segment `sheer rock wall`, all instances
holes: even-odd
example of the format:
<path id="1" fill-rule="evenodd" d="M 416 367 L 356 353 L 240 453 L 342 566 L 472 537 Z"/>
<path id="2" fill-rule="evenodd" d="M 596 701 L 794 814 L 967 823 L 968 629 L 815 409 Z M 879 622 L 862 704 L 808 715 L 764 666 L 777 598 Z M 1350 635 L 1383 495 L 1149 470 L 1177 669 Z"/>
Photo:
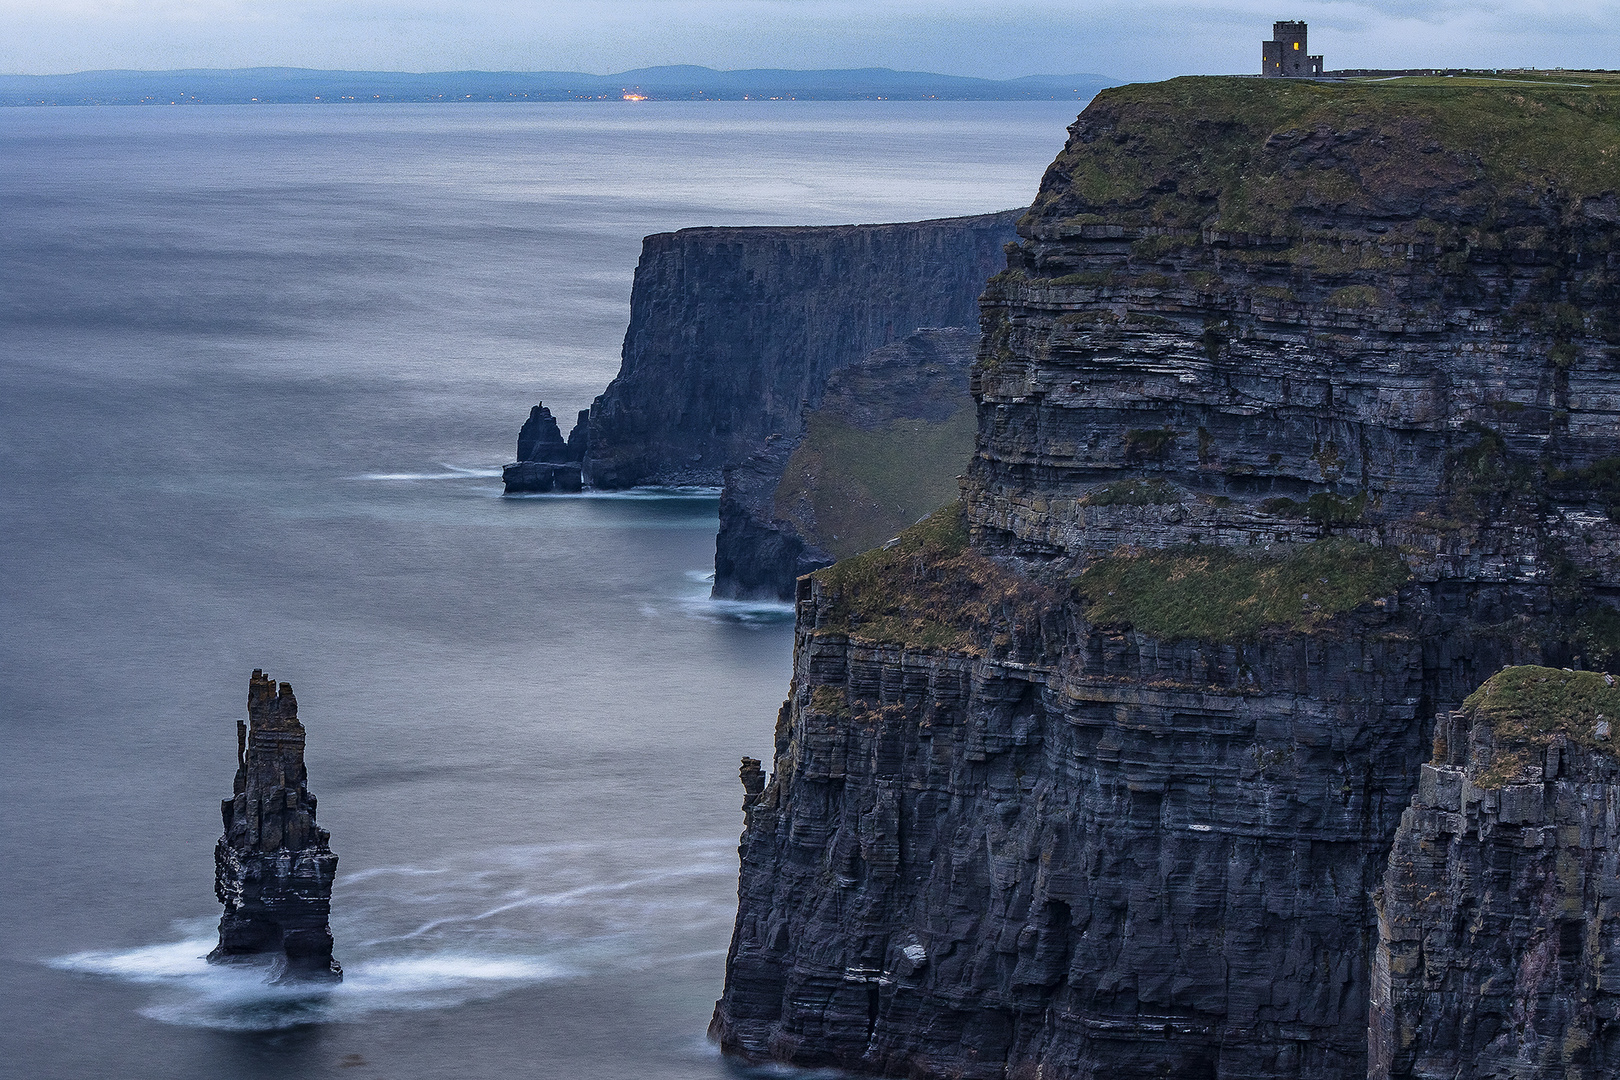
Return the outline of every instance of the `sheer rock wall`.
<path id="1" fill-rule="evenodd" d="M 1531 1077 L 1590 1080 L 1614 1075 L 1620 1068 L 1620 769 L 1613 752 L 1591 738 L 1605 715 L 1582 719 L 1577 739 L 1561 733 L 1539 745 L 1502 736 L 1472 708 L 1439 718 L 1432 761 L 1423 766 L 1419 784 L 1398 829 L 1378 898 L 1379 936 L 1374 966 L 1369 1075 L 1375 1080 L 1504 1080 Z M 1545 679 L 1596 679 L 1552 669 L 1534 669 Z"/>
<path id="2" fill-rule="evenodd" d="M 712 1033 L 741 1057 L 917 1077 L 1302 1078 L 1337 1080 L 1366 1073 L 1378 917 L 1371 898 L 1429 750 L 1434 723 L 1504 664 L 1616 664 L 1620 495 L 1620 222 L 1609 155 L 1620 151 L 1612 90 L 1382 87 L 1185 79 L 1104 92 L 1075 124 L 982 307 L 977 450 L 962 495 L 975 557 L 819 572 L 800 587 L 794 685 L 778 721 L 773 776 L 746 813 L 737 928 Z M 1156 639 L 1128 625 L 1091 625 L 1074 574 L 1123 551 L 1223 546 L 1269 559 L 1329 534 L 1400 552 L 1412 576 L 1398 591 L 1307 629 L 1274 628 L 1237 642 Z M 988 564 L 1048 592 L 961 584 Z M 927 621 L 960 616 L 972 625 L 941 631 Z"/>
<path id="3" fill-rule="evenodd" d="M 921 327 L 974 325 L 985 280 L 1001 266 L 1019 210 L 994 214 L 899 224 L 810 227 L 697 228 L 647 237 L 635 276 L 621 372 L 591 407 L 584 477 L 594 487 L 611 489 L 646 484 L 721 484 L 723 467 L 743 462 L 773 434 L 793 436 L 803 408 L 818 405 L 828 374 Z"/>

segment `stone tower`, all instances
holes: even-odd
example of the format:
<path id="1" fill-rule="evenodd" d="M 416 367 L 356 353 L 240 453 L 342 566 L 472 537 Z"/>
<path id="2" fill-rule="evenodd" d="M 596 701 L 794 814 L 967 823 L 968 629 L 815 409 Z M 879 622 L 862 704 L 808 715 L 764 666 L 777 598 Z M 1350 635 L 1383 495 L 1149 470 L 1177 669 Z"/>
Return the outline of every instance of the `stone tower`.
<path id="1" fill-rule="evenodd" d="M 1302 21 L 1279 21 L 1274 23 L 1273 40 L 1262 42 L 1262 75 L 1266 77 L 1293 77 L 1318 76 L 1323 73 L 1323 57 L 1307 55 L 1307 24 Z"/>
<path id="2" fill-rule="evenodd" d="M 277 684 L 257 669 L 250 680 L 247 723 L 238 720 L 238 761 L 233 798 L 222 801 L 223 834 L 216 845 L 216 895 L 226 908 L 219 927 L 219 944 L 208 956 L 213 963 L 262 954 L 274 955 L 277 980 L 308 978 L 341 980 L 341 968 L 333 958 L 333 940 L 328 921 L 337 857 L 328 847 L 329 833 L 315 825 L 316 799 L 307 789 L 304 760 L 305 734 L 290 683 Z"/>

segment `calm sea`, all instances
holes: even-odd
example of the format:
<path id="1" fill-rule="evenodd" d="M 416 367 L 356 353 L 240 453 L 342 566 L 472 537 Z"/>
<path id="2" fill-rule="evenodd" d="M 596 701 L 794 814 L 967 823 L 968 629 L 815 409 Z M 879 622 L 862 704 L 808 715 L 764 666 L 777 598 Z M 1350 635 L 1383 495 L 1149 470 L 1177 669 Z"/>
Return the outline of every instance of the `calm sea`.
<path id="1" fill-rule="evenodd" d="M 765 757 L 789 672 L 791 628 L 786 609 L 708 602 L 717 502 L 709 491 L 504 500 L 497 477 L 528 407 L 541 398 L 561 417 L 585 406 L 615 373 L 641 236 L 684 226 L 888 221 L 991 211 L 1027 203 L 1077 108 L 1060 103 L 609 103 L 581 105 L 15 109 L 0 111 L 0 841 L 0 1073 L 24 1078 L 716 1077 L 726 1068 L 704 1038 L 734 914 L 740 755 Z M 252 668 L 293 683 L 309 733 L 309 780 L 340 858 L 332 920 L 346 981 L 320 997 L 272 991 L 252 971 L 210 969 L 212 852 Z"/>

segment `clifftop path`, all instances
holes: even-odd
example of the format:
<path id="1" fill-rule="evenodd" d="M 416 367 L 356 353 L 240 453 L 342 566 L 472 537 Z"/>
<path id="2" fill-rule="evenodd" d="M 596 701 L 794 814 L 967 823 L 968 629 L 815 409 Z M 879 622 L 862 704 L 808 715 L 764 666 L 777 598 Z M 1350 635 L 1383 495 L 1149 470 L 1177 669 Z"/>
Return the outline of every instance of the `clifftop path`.
<path id="1" fill-rule="evenodd" d="M 747 796 L 738 921 L 712 1033 L 742 1057 L 912 1077 L 1337 1080 L 1366 1074 L 1375 963 L 1400 966 L 1412 929 L 1470 902 L 1469 890 L 1391 870 L 1390 849 L 1432 754 L 1435 725 L 1504 665 L 1620 666 L 1620 87 L 1511 83 L 1359 84 L 1192 78 L 1104 91 L 1080 117 L 981 304 L 976 448 L 959 507 L 800 581 L 793 684 L 777 722 L 770 781 Z M 1505 1032 L 1515 997 L 1426 999 L 1411 981 L 1382 985 L 1378 1064 L 1479 1060 L 1447 1032 Z M 1542 1011 L 1558 1041 L 1523 1077 L 1609 1076 L 1620 1057 L 1620 1021 L 1603 1009 L 1554 1003 Z M 1381 948 L 1373 897 L 1382 883 L 1393 900 L 1446 896 L 1439 908 L 1407 908 Z M 1606 941 L 1608 914 L 1583 908 L 1563 941 Z M 1490 954 L 1504 972 L 1548 940 L 1540 931 Z M 1427 812 L 1410 817 L 1401 844 L 1418 845 L 1445 822 Z M 1466 969 L 1453 934 L 1433 970 Z M 1574 976 L 1535 983 L 1553 994 L 1581 984 Z M 1542 861 L 1514 878 L 1543 883 Z M 1493 857 L 1459 850 L 1455 867 Z"/>

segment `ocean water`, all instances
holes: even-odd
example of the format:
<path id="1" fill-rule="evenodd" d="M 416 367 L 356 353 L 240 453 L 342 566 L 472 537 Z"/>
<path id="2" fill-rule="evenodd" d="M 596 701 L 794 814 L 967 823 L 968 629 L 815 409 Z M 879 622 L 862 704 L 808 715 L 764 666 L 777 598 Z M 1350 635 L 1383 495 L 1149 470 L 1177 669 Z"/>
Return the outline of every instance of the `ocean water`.
<path id="1" fill-rule="evenodd" d="M 22 1078 L 718 1077 L 728 1068 L 704 1038 L 734 914 L 740 755 L 767 757 L 776 709 L 786 690 L 792 629 L 785 607 L 708 602 L 718 500 L 707 490 L 502 499 L 498 477 L 528 407 L 541 398 L 561 417 L 585 406 L 616 372 L 640 237 L 681 226 L 902 220 L 997 210 L 1029 201 L 1076 108 L 1062 103 L 605 103 L 601 104 L 18 109 L 0 111 L 0 1002 L 0 1074 Z M 309 734 L 309 778 L 340 859 L 332 919 L 345 982 L 315 995 L 271 988 L 256 968 L 212 969 L 212 848 L 234 767 L 234 728 L 254 666 L 294 685 Z"/>

